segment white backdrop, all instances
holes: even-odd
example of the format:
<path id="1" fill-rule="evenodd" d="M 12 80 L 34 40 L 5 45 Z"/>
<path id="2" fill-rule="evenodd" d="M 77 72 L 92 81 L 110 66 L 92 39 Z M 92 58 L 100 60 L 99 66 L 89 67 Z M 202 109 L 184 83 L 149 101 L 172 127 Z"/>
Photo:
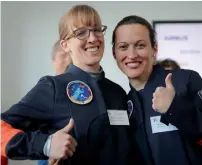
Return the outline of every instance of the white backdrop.
<path id="1" fill-rule="evenodd" d="M 58 39 L 58 34 L 57 30 L 60 17 L 73 5 L 78 4 L 89 4 L 96 8 L 102 17 L 103 24 L 108 26 L 107 32 L 105 37 L 106 41 L 106 46 L 105 53 L 102 64 L 107 76 L 112 80 L 118 83 L 127 91 L 129 90 L 128 82 L 126 78 L 118 69 L 112 56 L 111 47 L 111 38 L 113 30 L 118 21 L 125 16 L 134 14 L 146 17 L 151 24 L 153 20 L 161 20 L 202 19 L 202 9 L 201 11 L 202 2 L 2 2 L 1 7 L 1 43 L 2 53 L 1 64 L 1 80 L 2 78 L 1 87 L 1 110 L 3 111 L 7 110 L 10 106 L 18 101 L 34 86 L 41 76 L 49 74 L 55 74 L 51 64 L 50 56 L 53 43 Z M 9 165 L 33 165 L 37 162 L 29 161 L 10 161 Z"/>
<path id="2" fill-rule="evenodd" d="M 181 67 L 187 69 L 191 69 L 197 71 L 202 77 L 202 20 L 201 23 L 156 23 L 155 28 L 155 29 L 157 33 L 157 39 L 159 47 L 158 56 L 157 56 L 159 60 L 164 59 L 169 57 L 170 58 L 178 62 Z"/>

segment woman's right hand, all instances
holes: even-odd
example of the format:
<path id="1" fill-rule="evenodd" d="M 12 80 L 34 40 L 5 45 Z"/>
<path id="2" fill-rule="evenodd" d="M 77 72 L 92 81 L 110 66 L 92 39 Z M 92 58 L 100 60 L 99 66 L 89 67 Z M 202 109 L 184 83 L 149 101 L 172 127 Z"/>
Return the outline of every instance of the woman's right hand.
<path id="1" fill-rule="evenodd" d="M 71 119 L 70 120 L 67 126 L 66 126 L 62 129 L 53 134 L 53 136 L 51 140 L 51 145 L 49 154 L 49 158 L 56 159 L 68 159 L 68 158 L 73 156 L 73 154 L 75 151 L 77 146 L 77 142 L 76 141 L 69 133 L 69 132 L 74 126 L 74 121 L 75 120 Z"/>

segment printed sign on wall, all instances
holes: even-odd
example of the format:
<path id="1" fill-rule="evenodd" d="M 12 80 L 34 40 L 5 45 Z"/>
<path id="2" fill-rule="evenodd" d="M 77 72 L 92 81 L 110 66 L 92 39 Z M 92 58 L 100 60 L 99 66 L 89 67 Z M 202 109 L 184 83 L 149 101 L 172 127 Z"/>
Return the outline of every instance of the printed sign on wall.
<path id="1" fill-rule="evenodd" d="M 194 70 L 197 71 L 202 77 L 202 21 L 153 21 L 153 25 L 155 30 L 157 34 L 158 50 L 158 54 L 157 58 L 158 60 L 162 60 L 167 58 L 171 58 L 173 60 L 177 61 L 181 68 Z"/>

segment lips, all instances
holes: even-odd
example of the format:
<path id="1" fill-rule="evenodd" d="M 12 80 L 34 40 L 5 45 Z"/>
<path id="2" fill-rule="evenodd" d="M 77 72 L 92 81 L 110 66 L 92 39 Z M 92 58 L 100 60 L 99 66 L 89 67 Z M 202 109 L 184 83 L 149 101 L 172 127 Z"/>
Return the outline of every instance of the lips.
<path id="1" fill-rule="evenodd" d="M 137 68 L 140 66 L 141 62 L 140 61 L 136 61 L 134 62 L 130 62 L 126 63 L 126 66 L 132 69 Z"/>

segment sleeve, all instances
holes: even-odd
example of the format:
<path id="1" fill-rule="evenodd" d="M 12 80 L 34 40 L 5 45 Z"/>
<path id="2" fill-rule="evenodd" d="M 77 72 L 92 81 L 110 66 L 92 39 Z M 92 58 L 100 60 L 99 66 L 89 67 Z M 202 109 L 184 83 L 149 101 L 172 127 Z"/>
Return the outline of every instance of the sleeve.
<path id="1" fill-rule="evenodd" d="M 161 122 L 162 122 L 168 125 L 170 123 L 176 126 L 179 130 L 180 131 L 188 137 L 197 141 L 200 142 L 200 139 L 202 139 L 202 80 L 200 76 L 197 72 L 193 71 L 192 71 L 189 77 L 189 79 L 187 87 L 187 96 L 180 96 L 176 94 L 176 95 L 167 113 L 163 114 L 161 117 Z M 187 97 L 187 102 L 185 102 L 183 97 Z"/>
<path id="2" fill-rule="evenodd" d="M 51 125 L 53 116 L 53 111 L 55 96 L 55 90 L 53 80 L 49 77 L 44 77 L 39 80 L 35 87 L 31 89 L 24 98 L 5 112 L 1 114 L 1 127 L 2 131 L 1 144 L 1 155 L 5 156 L 11 159 L 48 159 L 43 153 L 43 148 L 46 141 L 49 135 L 36 130 L 42 130 L 47 127 Z"/>
<path id="3" fill-rule="evenodd" d="M 1 155 L 1 165 L 8 165 L 8 159 L 5 157 Z"/>

